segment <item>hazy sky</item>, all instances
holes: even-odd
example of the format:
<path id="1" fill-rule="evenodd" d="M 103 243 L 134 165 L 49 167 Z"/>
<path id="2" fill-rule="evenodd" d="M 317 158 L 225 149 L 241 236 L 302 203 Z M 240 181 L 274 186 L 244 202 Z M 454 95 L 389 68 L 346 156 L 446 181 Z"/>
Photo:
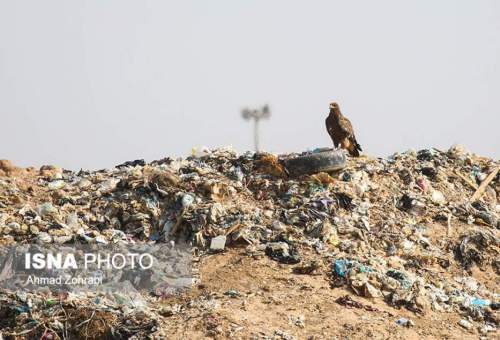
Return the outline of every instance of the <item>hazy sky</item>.
<path id="1" fill-rule="evenodd" d="M 496 158 L 500 157 L 500 0 L 335 1 L 293 0 L 181 0 L 177 1 L 115 0 L 0 0 L 0 158 L 7 158 L 22 166 L 52 164 L 74 169 L 107 167 L 135 158 L 156 159 L 171 155 L 187 155 L 193 146 L 204 145 L 211 147 L 231 145 L 240 152 L 252 148 L 251 124 L 241 119 L 239 111 L 243 106 L 269 103 L 274 117 L 262 123 L 262 145 L 272 152 L 297 151 L 332 144 L 323 125 L 329 102 L 336 99 L 353 124 L 358 140 L 368 154 L 385 156 L 396 151 L 433 146 L 444 148 L 458 142 L 475 152 Z"/>

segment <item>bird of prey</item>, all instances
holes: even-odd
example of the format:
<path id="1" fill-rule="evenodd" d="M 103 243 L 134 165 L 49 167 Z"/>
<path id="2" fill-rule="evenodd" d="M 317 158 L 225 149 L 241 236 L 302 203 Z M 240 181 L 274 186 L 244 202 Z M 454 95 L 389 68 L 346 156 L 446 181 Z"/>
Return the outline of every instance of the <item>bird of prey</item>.
<path id="1" fill-rule="evenodd" d="M 345 117 L 342 114 L 337 103 L 334 102 L 330 104 L 330 112 L 328 116 L 325 121 L 327 130 L 334 144 L 335 148 L 340 147 L 347 150 L 351 156 L 359 157 L 359 151 L 362 151 L 361 147 L 356 140 L 352 126 L 350 121 Z"/>

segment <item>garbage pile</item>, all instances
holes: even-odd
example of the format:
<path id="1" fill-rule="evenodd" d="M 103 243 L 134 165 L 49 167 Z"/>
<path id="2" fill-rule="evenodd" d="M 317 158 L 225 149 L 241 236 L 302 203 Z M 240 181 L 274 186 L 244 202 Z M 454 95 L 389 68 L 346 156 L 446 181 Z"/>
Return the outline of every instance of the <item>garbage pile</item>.
<path id="1" fill-rule="evenodd" d="M 6 161 L 0 162 L 0 245 L 28 243 L 65 244 L 76 242 L 103 244 L 122 243 L 189 243 L 195 256 L 222 253 L 229 247 L 245 247 L 249 256 L 259 254 L 294 268 L 293 275 L 305 275 L 322 269 L 315 264 L 328 260 L 328 270 L 324 273 L 331 281 L 332 288 L 343 287 L 362 297 L 384 300 L 389 305 L 422 314 L 430 311 L 460 313 L 466 323 L 476 322 L 488 333 L 498 328 L 500 299 L 494 281 L 482 282 L 476 272 L 488 272 L 498 280 L 500 268 L 500 206 L 498 200 L 500 189 L 499 161 L 478 156 L 457 145 L 446 151 L 430 149 L 397 153 L 386 159 L 363 157 L 349 160 L 343 168 L 333 172 L 302 174 L 287 168 L 286 160 L 298 156 L 246 153 L 239 155 L 230 149 L 217 149 L 183 159 L 166 158 L 148 163 L 141 160 L 127 162 L 110 169 L 94 171 L 71 171 L 52 166 L 21 169 Z M 116 295 L 59 296 L 1 291 L 0 295 L 3 336 L 19 336 L 44 338 L 71 337 L 141 337 L 158 332 L 160 315 L 154 294 L 130 300 Z M 305 259 L 302 255 L 304 249 L 314 249 L 317 259 Z"/>

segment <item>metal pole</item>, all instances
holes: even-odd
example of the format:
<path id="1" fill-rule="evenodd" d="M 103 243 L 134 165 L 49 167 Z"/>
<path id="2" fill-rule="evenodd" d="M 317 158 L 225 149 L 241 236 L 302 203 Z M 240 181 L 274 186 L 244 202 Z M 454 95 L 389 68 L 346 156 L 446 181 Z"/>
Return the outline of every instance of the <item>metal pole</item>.
<path id="1" fill-rule="evenodd" d="M 258 152 L 260 151 L 259 144 L 259 124 L 259 119 L 258 117 L 254 117 L 254 141 L 255 151 Z"/>
<path id="2" fill-rule="evenodd" d="M 248 120 L 253 120 L 253 124 L 254 144 L 255 152 L 260 152 L 260 138 L 259 123 L 261 119 L 266 119 L 270 117 L 270 111 L 268 105 L 264 105 L 261 109 L 254 109 L 244 108 L 241 112 L 243 119 Z"/>

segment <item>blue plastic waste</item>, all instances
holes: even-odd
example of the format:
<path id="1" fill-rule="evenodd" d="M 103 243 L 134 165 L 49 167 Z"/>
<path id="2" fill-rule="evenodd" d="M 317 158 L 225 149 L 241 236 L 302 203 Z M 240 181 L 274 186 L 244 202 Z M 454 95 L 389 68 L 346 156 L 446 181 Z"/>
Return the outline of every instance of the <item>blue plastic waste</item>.
<path id="1" fill-rule="evenodd" d="M 23 305 L 16 307 L 15 310 L 18 314 L 25 313 L 29 312 L 30 310 L 30 308 L 29 307 L 25 305 Z"/>
<path id="2" fill-rule="evenodd" d="M 335 260 L 334 267 L 335 274 L 343 278 L 346 278 L 353 269 L 357 269 L 360 272 L 371 272 L 372 270 L 371 268 L 363 265 L 356 261 L 349 260 L 343 259 L 338 259 L 340 260 Z"/>
<path id="3" fill-rule="evenodd" d="M 484 307 L 488 306 L 492 303 L 488 300 L 487 300 L 479 298 L 474 298 L 471 300 L 471 304 L 475 306 L 479 306 Z"/>

